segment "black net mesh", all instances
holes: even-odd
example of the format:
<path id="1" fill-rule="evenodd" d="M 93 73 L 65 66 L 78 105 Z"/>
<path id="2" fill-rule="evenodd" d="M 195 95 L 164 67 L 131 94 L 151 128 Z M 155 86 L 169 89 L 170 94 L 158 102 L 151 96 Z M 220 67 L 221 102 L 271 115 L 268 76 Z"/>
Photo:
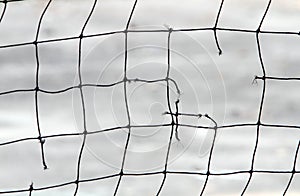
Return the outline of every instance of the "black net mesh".
<path id="1" fill-rule="evenodd" d="M 4 49 L 30 45 L 35 47 L 35 86 L 28 89 L 12 89 L 8 91 L 0 92 L 0 97 L 9 96 L 13 94 L 34 93 L 35 116 L 36 122 L 36 136 L 7 141 L 0 143 L 0 154 L 2 147 L 28 141 L 39 141 L 41 163 L 45 170 L 51 166 L 47 161 L 47 149 L 46 144 L 48 138 L 61 138 L 75 136 L 82 138 L 81 146 L 78 154 L 77 165 L 76 178 L 71 181 L 40 187 L 36 187 L 34 182 L 28 187 L 10 190 L 0 190 L 0 194 L 10 194 L 25 193 L 29 195 L 34 195 L 39 191 L 74 185 L 74 195 L 77 195 L 79 189 L 81 184 L 113 178 L 117 179 L 115 187 L 111 187 L 114 195 L 117 195 L 123 181 L 126 181 L 125 177 L 153 176 L 162 176 L 159 186 L 156 191 L 156 195 L 160 195 L 165 187 L 169 175 L 203 176 L 205 180 L 197 187 L 200 195 L 205 194 L 207 186 L 210 182 L 210 177 L 244 174 L 248 176 L 246 183 L 243 186 L 241 192 L 234 194 L 241 195 L 246 193 L 250 184 L 253 180 L 253 175 L 257 173 L 266 174 L 289 174 L 289 179 L 285 184 L 285 188 L 282 192 L 282 195 L 288 193 L 294 177 L 299 172 L 296 168 L 299 144 L 294 148 L 293 161 L 293 166 L 289 171 L 267 170 L 256 170 L 255 165 L 257 150 L 260 144 L 259 140 L 262 127 L 289 129 L 294 129 L 298 130 L 300 126 L 292 125 L 273 124 L 263 123 L 262 118 L 263 111 L 267 86 L 266 85 L 267 81 L 274 80 L 281 82 L 286 81 L 291 82 L 295 82 L 300 79 L 297 77 L 276 77 L 267 75 L 267 71 L 263 59 L 260 35 L 278 34 L 288 36 L 299 36 L 300 32 L 267 31 L 260 30 L 272 4 L 272 0 L 269 1 L 256 30 L 252 30 L 233 28 L 224 28 L 218 27 L 218 22 L 222 12 L 224 0 L 221 1 L 217 12 L 214 26 L 207 28 L 175 28 L 140 30 L 130 29 L 130 25 L 139 4 L 138 0 L 132 3 L 132 7 L 124 30 L 89 35 L 85 34 L 85 30 L 95 10 L 97 4 L 101 4 L 101 1 L 95 0 L 84 23 L 78 36 L 53 39 L 40 40 L 39 36 L 44 17 L 47 13 L 48 9 L 55 0 L 49 0 L 40 16 L 37 27 L 34 41 L 4 45 L 0 45 L 0 52 Z M 175 85 L 178 95 L 180 92 L 178 82 L 170 76 L 170 71 L 172 67 L 172 56 L 170 52 L 172 48 L 172 35 L 181 32 L 204 32 L 202 31 L 213 32 L 215 43 L 220 56 L 222 53 L 222 45 L 218 40 L 218 32 L 240 32 L 248 34 L 255 34 L 257 50 L 257 54 L 262 72 L 262 75 L 255 76 L 253 83 L 262 83 L 261 95 L 259 104 L 257 121 L 252 123 L 244 123 L 221 125 L 211 116 L 207 114 L 197 114 L 180 112 L 178 106 L 182 103 L 179 97 L 174 103 L 170 97 L 170 85 Z M 82 52 L 83 49 L 82 44 L 83 40 L 92 37 L 100 37 L 114 34 L 120 34 L 124 35 L 124 44 L 123 78 L 119 81 L 109 84 L 92 84 L 84 83 L 82 79 L 82 61 L 83 57 Z M 44 43 L 64 42 L 68 40 L 78 40 L 78 56 L 77 63 L 78 83 L 79 84 L 55 91 L 46 90 L 41 88 L 39 82 L 40 78 L 40 67 L 43 66 L 40 61 L 39 46 Z M 167 42 L 167 55 L 166 53 L 167 70 L 163 79 L 149 80 L 141 78 L 136 78 L 132 79 L 127 76 L 128 64 L 128 35 L 131 34 L 135 35 L 139 33 L 165 33 Z M 102 176 L 96 178 L 86 179 L 81 179 L 81 169 L 89 166 L 82 163 L 82 157 L 86 150 L 86 141 L 88 135 L 94 135 L 123 129 L 121 130 L 126 130 L 127 135 L 119 171 L 114 174 Z M 131 133 L 133 128 L 150 128 L 152 127 L 168 127 L 169 131 L 169 136 L 163 169 L 161 171 L 136 173 L 124 171 L 131 139 Z M 43 126 L 40 126 L 40 116 L 39 99 L 40 95 L 59 94 L 75 90 L 79 90 L 80 94 L 83 129 L 80 133 L 77 132 L 64 134 L 43 135 Z M 235 127 L 252 127 L 256 129 L 254 148 L 253 148 L 250 167 L 248 170 L 239 170 L 231 172 L 214 172 L 210 170 L 212 157 L 214 156 L 215 141 L 219 131 L 226 129 L 234 128 Z M 84 93 L 84 88 L 106 88 L 115 86 L 122 85 L 126 110 L 127 122 L 125 126 L 119 126 L 93 131 L 88 130 L 87 125 L 86 103 Z M 169 169 L 169 158 L 173 140 L 179 141 L 178 129 L 181 127 L 189 127 L 201 129 L 205 129 L 213 133 L 208 153 L 207 172 L 173 170 Z M 132 116 L 128 104 L 128 85 L 133 82 L 140 83 L 147 83 L 151 84 L 161 82 L 165 83 L 167 110 L 164 114 L 170 117 L 171 121 L 169 123 L 153 125 L 136 125 L 132 124 Z M 211 122 L 212 126 L 202 126 L 191 124 L 184 124 L 180 122 L 180 116 L 198 117 L 204 118 Z M 8 10 L 9 4 L 18 2 L 18 0 L 1 0 L 2 8 L 0 22 L 0 29 Z"/>

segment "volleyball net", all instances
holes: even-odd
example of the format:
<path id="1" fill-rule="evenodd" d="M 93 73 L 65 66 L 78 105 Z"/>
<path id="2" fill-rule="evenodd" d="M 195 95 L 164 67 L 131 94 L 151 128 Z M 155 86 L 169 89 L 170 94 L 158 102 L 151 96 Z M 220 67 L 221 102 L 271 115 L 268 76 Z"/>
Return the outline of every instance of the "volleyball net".
<path id="1" fill-rule="evenodd" d="M 272 4 L 272 0 L 269 1 L 258 24 L 257 29 L 253 30 L 233 28 L 224 28 L 217 26 L 221 15 L 223 6 L 226 1 L 221 1 L 217 12 L 214 26 L 210 27 L 196 28 L 174 28 L 166 26 L 166 29 L 130 29 L 131 22 L 136 10 L 139 9 L 139 1 L 130 2 L 132 5 L 124 30 L 98 33 L 96 34 L 86 34 L 85 31 L 88 24 L 95 11 L 96 6 L 102 2 L 94 0 L 90 8 L 89 12 L 78 36 L 43 40 L 39 39 L 44 17 L 46 15 L 49 8 L 55 0 L 49 0 L 45 5 L 41 14 L 38 22 L 34 41 L 19 43 L 0 45 L 0 52 L 5 49 L 26 46 L 33 46 L 35 51 L 35 86 L 27 89 L 12 89 L 0 92 L 0 97 L 8 97 L 14 94 L 20 94 L 33 93 L 34 97 L 36 128 L 36 135 L 31 137 L 21 138 L 0 143 L 0 154 L 3 147 L 29 141 L 35 141 L 39 142 L 40 159 L 42 165 L 45 170 L 52 167 L 47 161 L 47 140 L 51 138 L 65 138 L 75 136 L 82 138 L 76 165 L 76 178 L 72 181 L 65 182 L 41 187 L 36 187 L 34 182 L 28 186 L 20 189 L 6 190 L 2 190 L 0 181 L 0 195 L 10 194 L 25 193 L 29 195 L 35 195 L 36 192 L 74 185 L 73 195 L 77 195 L 79 189 L 81 184 L 110 179 L 117 179 L 113 190 L 113 195 L 117 195 L 126 177 L 155 176 L 161 176 L 159 186 L 155 188 L 156 195 L 160 195 L 165 187 L 169 175 L 175 174 L 181 176 L 202 176 L 204 180 L 199 183 L 198 189 L 200 195 L 205 195 L 206 189 L 210 182 L 210 178 L 221 176 L 231 176 L 241 174 L 245 174 L 248 176 L 245 184 L 241 188 L 241 192 L 237 193 L 242 195 L 246 193 L 253 179 L 254 174 L 273 174 L 275 175 L 286 174 L 290 175 L 289 180 L 285 182 L 285 188 L 281 191 L 284 195 L 289 192 L 289 189 L 295 177 L 299 172 L 297 165 L 300 142 L 294 147 L 294 154 L 288 155 L 293 157 L 293 167 L 286 171 L 270 170 L 259 170 L 255 168 L 257 150 L 260 144 L 260 136 L 262 127 L 299 130 L 300 126 L 294 125 L 270 124 L 262 122 L 262 118 L 268 81 L 289 82 L 297 82 L 300 78 L 298 77 L 278 77 L 267 74 L 267 70 L 263 58 L 263 51 L 261 45 L 260 36 L 272 34 L 288 36 L 299 36 L 300 32 L 272 31 L 260 30 Z M 262 74 L 255 76 L 254 82 L 263 84 L 262 85 L 259 107 L 257 109 L 257 122 L 222 125 L 215 120 L 213 116 L 209 114 L 187 113 L 180 111 L 181 100 L 179 95 L 185 90 L 180 88 L 180 81 L 177 81 L 170 76 L 170 72 L 172 68 L 172 53 L 171 55 L 173 35 L 182 32 L 211 32 L 216 46 L 216 53 L 223 56 L 222 44 L 219 43 L 218 32 L 238 32 L 255 35 L 257 51 L 257 56 Z M 124 50 L 124 57 L 122 66 L 123 76 L 119 81 L 110 84 L 92 83 L 85 83 L 82 78 L 83 46 L 83 40 L 94 37 L 108 36 L 111 35 L 123 35 Z M 50 43 L 65 42 L 70 40 L 74 40 L 78 41 L 77 72 L 78 84 L 57 90 L 47 90 L 40 87 L 40 69 L 43 65 L 40 60 L 39 47 L 43 44 Z M 133 36 L 140 33 L 164 33 L 166 42 L 166 55 L 165 53 L 166 71 L 163 78 L 150 80 L 142 78 L 130 78 L 128 75 L 128 54 L 129 34 Z M 126 139 L 123 149 L 120 168 L 116 173 L 95 178 L 85 179 L 81 178 L 81 171 L 83 167 L 90 167 L 82 163 L 83 154 L 87 151 L 87 136 L 126 130 Z M 238 170 L 230 172 L 217 172 L 211 171 L 211 161 L 214 156 L 214 149 L 217 144 L 216 140 L 218 133 L 225 129 L 238 128 L 243 128 L 250 127 L 255 128 L 255 140 L 252 152 L 250 167 L 248 170 Z M 79 91 L 81 104 L 80 111 L 81 121 L 84 129 L 80 132 L 45 135 L 41 124 L 39 99 L 41 95 L 60 94 L 72 91 Z M 167 127 L 169 131 L 166 146 L 166 151 L 164 155 L 164 163 L 161 171 L 128 172 L 125 169 L 132 136 L 132 129 L 139 128 L 152 128 L 155 127 Z M 84 92 L 84 88 L 92 88 L 99 89 L 115 87 L 116 86 L 121 86 L 123 94 L 123 101 L 125 106 L 127 123 L 121 126 L 117 126 L 99 130 L 89 130 L 87 127 L 87 108 Z M 179 129 L 183 127 L 190 127 L 211 132 L 213 136 L 209 142 L 208 155 L 207 168 L 205 172 L 191 171 L 182 171 L 169 169 L 171 148 L 174 141 L 180 141 Z M 164 83 L 167 109 L 164 114 L 170 118 L 170 122 L 160 124 L 138 125 L 132 123 L 132 115 L 128 101 L 128 86 L 132 83 L 143 83 L 151 85 L 158 83 Z M 194 124 L 185 124 L 179 121 L 183 116 L 203 118 L 209 121 L 211 126 L 198 125 Z M 18 3 L 19 0 L 1 0 L 0 31 L 1 29 L 1 24 L 5 19 L 10 4 L 14 3 Z M 171 86 L 174 86 L 178 95 L 178 100 L 171 99 Z M 101 147 L 101 143 L 97 144 Z"/>

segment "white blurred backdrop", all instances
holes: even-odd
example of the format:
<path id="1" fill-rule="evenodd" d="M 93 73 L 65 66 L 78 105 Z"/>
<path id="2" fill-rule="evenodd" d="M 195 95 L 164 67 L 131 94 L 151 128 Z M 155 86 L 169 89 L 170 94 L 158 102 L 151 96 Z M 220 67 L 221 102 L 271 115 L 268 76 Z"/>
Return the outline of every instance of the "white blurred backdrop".
<path id="1" fill-rule="evenodd" d="M 257 122 L 262 90 L 262 80 L 252 83 L 255 76 L 262 76 L 255 37 L 255 33 L 217 31 L 218 38 L 223 54 L 219 56 L 212 30 L 206 31 L 175 32 L 171 33 L 171 64 L 170 77 L 175 80 L 181 93 L 179 97 L 175 84 L 170 83 L 170 101 L 175 112 L 175 101 L 180 98 L 179 112 L 208 114 L 220 125 Z M 0 146 L 0 191 L 27 189 L 32 182 L 35 188 L 75 181 L 76 177 L 78 156 L 82 141 L 80 136 L 46 138 L 44 146 L 45 156 L 49 169 L 43 171 L 39 140 L 31 140 Z M 28 0 L 8 3 L 0 24 L 0 93 L 17 89 L 35 89 L 36 58 L 34 44 L 9 47 L 1 47 L 34 41 L 40 16 L 48 1 L 44 0 Z M 166 25 L 175 29 L 213 27 L 221 1 L 138 0 L 129 28 L 133 30 L 158 29 L 166 30 Z M 82 83 L 87 84 L 109 84 L 122 80 L 124 64 L 124 33 L 110 35 L 87 37 L 82 41 Z M 78 39 L 38 43 L 40 65 L 39 76 L 39 87 L 44 90 L 55 91 L 78 85 Z M 128 36 L 128 78 L 153 80 L 165 78 L 167 70 L 167 42 L 168 32 L 130 32 Z M 41 136 L 83 132 L 80 92 L 78 88 L 61 93 L 55 94 L 38 93 Z M 80 169 L 80 179 L 87 179 L 116 174 L 120 169 L 127 134 L 127 130 L 119 129 L 110 132 L 88 135 Z M 250 170 L 256 137 L 256 126 L 219 129 L 210 167 L 210 172 L 219 173 Z M 170 127 L 154 127 L 150 128 L 133 128 L 124 170 L 132 173 L 154 172 L 163 170 L 170 131 Z M 299 128 L 273 128 L 261 127 L 258 146 L 254 166 L 254 170 L 292 171 L 295 153 L 300 137 Z M 127 120 L 122 83 L 114 86 L 102 88 L 87 87 L 83 88 L 86 110 L 87 131 L 95 131 L 117 126 L 127 126 Z M 20 92 L 0 96 L 0 143 L 31 137 L 38 137 L 35 111 L 34 92 Z M 43 18 L 38 41 L 78 37 L 94 2 L 93 0 L 53 0 Z M 179 141 L 173 138 L 168 168 L 172 171 L 206 172 L 210 146 L 212 141 L 212 130 L 183 127 L 179 126 Z M 170 115 L 161 115 L 168 110 L 166 94 L 166 81 L 154 83 L 129 82 L 127 94 L 132 125 L 165 124 L 170 122 Z M 268 76 L 289 77 L 300 77 L 300 39 L 298 35 L 260 34 L 262 56 Z M 300 125 L 299 81 L 284 81 L 268 80 L 261 122 L 269 124 Z M 134 1 L 130 0 L 100 0 L 97 4 L 83 34 L 88 35 L 124 30 Z M 225 0 L 217 27 L 256 30 L 268 4 L 268 0 Z M 261 30 L 300 32 L 300 2 L 291 0 L 273 0 Z M 245 195 L 282 195 L 292 174 L 286 173 L 254 173 Z M 206 176 L 168 174 L 161 195 L 199 195 Z M 220 176 L 210 176 L 204 195 L 240 195 L 249 177 L 248 173 Z M 162 180 L 163 174 L 144 176 L 123 176 L 118 195 L 155 195 Z M 78 196 L 113 195 L 118 177 L 79 184 Z M 32 192 L 33 196 L 74 195 L 75 183 L 64 187 Z M 178 117 L 181 124 L 213 126 L 206 118 Z M 300 175 L 296 173 L 287 195 L 300 195 Z M 25 192 L 6 195 L 29 195 Z M 4 10 L 4 3 L 0 3 L 0 11 Z M 298 160 L 296 171 L 300 168 Z"/>

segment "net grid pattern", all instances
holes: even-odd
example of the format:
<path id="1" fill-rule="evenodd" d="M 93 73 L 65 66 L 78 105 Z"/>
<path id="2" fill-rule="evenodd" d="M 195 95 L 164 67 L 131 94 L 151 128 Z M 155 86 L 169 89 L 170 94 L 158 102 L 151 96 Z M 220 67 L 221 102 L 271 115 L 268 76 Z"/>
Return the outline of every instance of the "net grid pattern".
<path id="1" fill-rule="evenodd" d="M 266 83 L 267 80 L 287 80 L 291 81 L 300 80 L 300 78 L 294 77 L 280 77 L 268 76 L 263 61 L 259 35 L 264 34 L 300 35 L 300 32 L 274 31 L 267 31 L 261 30 L 262 25 L 270 7 L 272 0 L 269 0 L 258 27 L 256 30 L 252 30 L 232 28 L 224 28 L 218 27 L 218 23 L 224 2 L 224 0 L 221 0 L 214 26 L 209 28 L 192 28 L 174 29 L 169 27 L 165 29 L 149 30 L 133 30 L 129 29 L 131 20 L 137 6 L 138 0 L 134 1 L 125 29 L 121 31 L 114 31 L 89 35 L 84 35 L 85 29 L 96 7 L 98 0 L 94 0 L 93 4 L 85 21 L 79 36 L 61 38 L 57 39 L 39 40 L 39 35 L 44 16 L 53 0 L 49 0 L 40 16 L 34 42 L 28 42 L 5 45 L 0 45 L 0 49 L 29 45 L 34 45 L 35 49 L 36 70 L 35 77 L 35 87 L 28 89 L 16 89 L 4 92 L 0 92 L 0 96 L 8 95 L 18 93 L 34 92 L 35 106 L 35 113 L 38 137 L 31 137 L 0 143 L 0 147 L 30 140 L 37 140 L 40 144 L 41 159 L 44 169 L 48 168 L 44 147 L 45 141 L 49 138 L 76 136 L 81 136 L 82 140 L 77 163 L 76 180 L 59 184 L 42 187 L 34 187 L 34 183 L 30 184 L 28 188 L 4 191 L 0 191 L 0 194 L 9 194 L 27 192 L 31 196 L 33 192 L 44 190 L 57 188 L 75 184 L 74 196 L 77 195 L 80 183 L 85 183 L 112 178 L 118 178 L 117 183 L 114 189 L 114 195 L 117 195 L 124 176 L 137 176 L 164 175 L 158 189 L 156 195 L 160 195 L 166 181 L 168 174 L 189 175 L 196 175 L 205 176 L 205 180 L 202 186 L 199 187 L 199 194 L 204 195 L 210 176 L 222 176 L 240 174 L 249 174 L 249 177 L 240 194 L 244 195 L 252 179 L 254 173 L 290 174 L 289 180 L 283 192 L 283 196 L 287 193 L 295 175 L 299 173 L 296 169 L 297 160 L 300 144 L 300 140 L 295 150 L 293 168 L 289 171 L 255 170 L 254 165 L 256 152 L 258 147 L 260 130 L 261 127 L 274 127 L 299 129 L 300 126 L 262 123 L 261 120 L 263 107 L 265 99 Z M 178 111 L 179 99 L 174 103 L 170 102 L 170 83 L 174 84 L 179 95 L 180 93 L 177 83 L 170 77 L 171 61 L 171 57 L 170 53 L 171 47 L 172 33 L 191 31 L 213 31 L 216 46 L 220 55 L 222 54 L 222 50 L 218 40 L 217 31 L 231 31 L 249 33 L 254 33 L 256 36 L 256 42 L 259 60 L 262 72 L 262 76 L 255 76 L 253 82 L 262 81 L 262 89 L 257 121 L 256 123 L 245 123 L 224 125 L 220 126 L 212 117 L 207 114 L 200 114 L 182 113 Z M 82 42 L 84 38 L 103 36 L 114 34 L 124 34 L 124 40 L 125 46 L 124 50 L 123 79 L 117 82 L 109 84 L 87 84 L 82 82 L 81 70 L 82 50 Z M 77 64 L 79 83 L 80 84 L 63 89 L 54 91 L 44 90 L 39 87 L 39 70 L 40 66 L 38 45 L 44 43 L 61 42 L 59 41 L 78 40 L 78 60 Z M 167 33 L 167 72 L 165 78 L 157 80 L 146 80 L 138 78 L 133 79 L 127 78 L 128 44 L 128 33 L 143 33 L 148 33 L 163 32 Z M 121 168 L 119 172 L 111 175 L 88 179 L 81 179 L 80 174 L 81 162 L 85 147 L 87 135 L 97 134 L 121 129 L 128 129 L 127 136 L 123 154 Z M 83 132 L 79 133 L 60 134 L 50 135 L 43 135 L 40 127 L 38 97 L 39 93 L 50 94 L 57 94 L 69 91 L 79 88 L 80 94 L 83 128 Z M 129 146 L 132 128 L 140 127 L 164 127 L 170 127 L 170 132 L 165 159 L 164 170 L 157 172 L 131 173 L 124 172 L 124 167 Z M 220 130 L 234 127 L 256 127 L 256 136 L 254 149 L 252 155 L 251 166 L 249 170 L 243 170 L 231 172 L 215 173 L 210 171 L 210 165 L 213 154 L 217 132 Z M 115 86 L 116 85 L 123 85 L 124 99 L 126 109 L 128 125 L 124 126 L 114 127 L 93 131 L 88 131 L 86 123 L 86 109 L 84 97 L 83 88 L 87 87 L 102 88 Z M 196 172 L 172 171 L 168 169 L 169 157 L 172 140 L 178 139 L 178 127 L 189 127 L 209 130 L 213 131 L 213 138 L 209 152 L 209 157 L 207 165 L 207 172 Z M 128 105 L 127 86 L 131 82 L 140 82 L 145 83 L 166 82 L 166 95 L 168 111 L 163 114 L 171 116 L 171 122 L 166 124 L 148 125 L 131 125 L 131 116 Z M 179 122 L 179 116 L 193 116 L 206 118 L 211 121 L 214 126 L 203 126 L 187 124 L 183 124 Z M 5 15 L 8 3 L 20 1 L 23 0 L 2 0 L 0 3 L 4 4 L 0 17 L 0 25 Z M 172 111 L 172 104 L 175 104 L 176 111 Z"/>

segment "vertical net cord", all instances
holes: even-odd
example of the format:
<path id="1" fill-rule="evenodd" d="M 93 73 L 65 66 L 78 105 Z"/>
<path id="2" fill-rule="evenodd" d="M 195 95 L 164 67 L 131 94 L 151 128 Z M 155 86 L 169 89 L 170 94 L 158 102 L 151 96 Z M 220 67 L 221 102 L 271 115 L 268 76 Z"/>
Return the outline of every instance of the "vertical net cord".
<path id="1" fill-rule="evenodd" d="M 179 114 L 179 109 L 178 105 L 180 101 L 179 98 L 178 98 L 175 103 L 176 112 L 175 115 L 175 126 L 176 124 L 175 129 L 175 137 L 177 141 L 180 141 L 179 132 L 178 133 L 179 125 L 179 116 L 178 118 Z M 173 115 L 172 113 L 171 115 Z"/>
<path id="2" fill-rule="evenodd" d="M 294 160 L 293 166 L 292 173 L 289 180 L 287 185 L 284 191 L 283 196 L 285 196 L 290 186 L 294 176 L 296 172 L 297 159 L 300 146 L 300 140 L 299 140 L 296 150 Z"/>
<path id="3" fill-rule="evenodd" d="M 79 37 L 78 56 L 78 72 L 79 86 L 81 105 L 82 109 L 83 125 L 83 130 L 84 128 L 83 135 L 83 139 L 80 150 L 77 163 L 77 171 L 75 183 L 76 187 L 75 186 L 74 196 L 76 196 L 79 188 L 80 173 L 81 163 L 83 153 L 86 141 L 87 133 L 88 133 L 87 129 L 86 118 L 86 110 L 85 106 L 84 95 L 82 87 L 83 82 L 82 81 L 81 68 L 82 62 L 81 64 L 82 54 L 82 44 L 83 34 L 86 27 L 95 9 L 97 2 L 97 0 L 94 0 L 94 2 L 87 18 L 83 26 Z"/>
<path id="4" fill-rule="evenodd" d="M 38 136 L 40 144 L 41 150 L 42 162 L 44 169 L 46 169 L 48 168 L 46 163 L 44 149 L 44 145 L 45 141 L 42 137 L 40 125 L 39 114 L 38 100 L 39 84 L 39 75 L 40 63 L 39 56 L 38 45 L 37 43 L 39 35 L 42 22 L 44 16 L 46 12 L 52 1 L 53 0 L 49 0 L 40 17 L 38 24 L 35 40 L 33 43 L 35 47 L 36 66 L 35 85 L 36 85 L 35 90 L 35 106 L 36 120 L 38 132 Z"/>
<path id="5" fill-rule="evenodd" d="M 174 120 L 172 109 L 170 101 L 170 83 L 169 83 L 171 64 L 171 57 L 170 48 L 171 34 L 173 30 L 172 28 L 169 28 L 167 43 L 167 62 L 168 68 L 167 66 L 166 83 L 167 84 L 166 91 L 167 103 L 170 116 L 171 116 L 171 129 L 168 144 L 165 162 L 163 173 L 163 178 L 158 191 L 156 195 L 158 196 L 161 192 L 166 180 L 167 174 L 168 163 L 171 146 L 173 136 L 174 132 L 175 121 Z M 176 104 L 176 108 L 178 108 L 177 104 L 178 106 L 179 101 L 177 99 Z M 177 128 L 178 124 L 178 122 L 176 125 Z M 178 112 L 177 110 L 177 114 L 178 116 Z"/>
<path id="6" fill-rule="evenodd" d="M 124 32 L 125 36 L 124 45 L 125 52 L 124 50 L 124 74 L 123 83 L 124 99 L 126 110 L 128 124 L 127 126 L 128 132 L 125 145 L 124 151 L 122 159 L 121 167 L 119 175 L 119 178 L 114 192 L 114 196 L 117 195 L 120 185 L 122 178 L 124 174 L 124 169 L 126 158 L 127 153 L 130 139 L 131 133 L 131 118 L 129 108 L 127 93 L 127 81 L 128 83 L 127 74 L 128 54 L 128 31 L 133 14 L 136 7 L 137 1 L 138 0 L 135 0 L 134 4 L 131 10 Z"/>
<path id="7" fill-rule="evenodd" d="M 2 2 L 4 5 L 2 12 L 0 16 L 0 25 L 2 21 L 2 20 L 4 17 L 7 7 L 7 1 L 5 0 Z"/>
<path id="8" fill-rule="evenodd" d="M 207 114 L 205 114 L 204 117 L 205 117 L 213 122 L 214 126 L 213 130 L 214 132 L 212 143 L 209 153 L 209 157 L 208 161 L 207 170 L 206 176 L 204 184 L 200 193 L 200 196 L 202 196 L 204 193 L 205 189 L 207 185 L 210 174 L 210 168 L 213 152 L 215 144 L 217 132 L 218 125 L 216 121 Z"/>
<path id="9" fill-rule="evenodd" d="M 29 196 L 32 196 L 32 193 L 34 189 L 33 187 L 33 183 L 32 182 L 29 188 Z"/>
<path id="10" fill-rule="evenodd" d="M 221 0 L 221 2 L 218 12 L 214 27 L 213 26 L 213 30 L 215 41 L 217 46 L 218 52 L 219 50 L 219 55 L 223 54 L 222 53 L 222 50 L 219 44 L 218 38 L 217 35 L 217 27 L 221 12 L 224 2 L 224 0 Z"/>
<path id="11" fill-rule="evenodd" d="M 262 92 L 259 110 L 257 123 L 256 132 L 255 145 L 252 157 L 251 163 L 251 167 L 249 172 L 250 174 L 247 182 L 241 194 L 242 196 L 245 193 L 249 185 L 253 175 L 254 165 L 256 152 L 257 152 L 259 137 L 261 124 L 261 120 L 263 107 L 265 97 L 266 87 L 266 81 L 265 76 L 266 78 L 266 72 L 262 56 L 262 54 L 259 37 L 260 30 L 264 20 L 270 7 L 272 0 L 269 0 L 267 7 L 260 22 L 259 26 L 256 32 L 256 37 L 257 47 L 259 58 L 260 63 L 263 74 L 262 78 L 263 84 Z"/>

